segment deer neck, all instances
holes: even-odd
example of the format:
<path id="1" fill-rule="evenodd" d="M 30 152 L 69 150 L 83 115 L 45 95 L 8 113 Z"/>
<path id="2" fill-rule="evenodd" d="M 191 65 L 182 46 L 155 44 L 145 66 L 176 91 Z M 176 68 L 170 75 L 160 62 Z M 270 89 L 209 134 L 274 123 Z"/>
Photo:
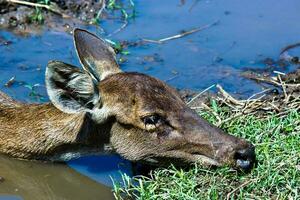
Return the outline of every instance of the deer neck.
<path id="1" fill-rule="evenodd" d="M 108 124 L 100 125 L 95 124 L 87 113 L 73 114 L 67 114 L 62 112 L 56 108 L 50 103 L 42 104 L 28 104 L 16 103 L 13 105 L 8 106 L 4 103 L 0 104 L 0 152 L 8 154 L 12 156 L 27 159 L 60 160 L 67 160 L 97 151 L 104 150 L 105 145 L 109 143 L 109 135 L 110 127 Z"/>

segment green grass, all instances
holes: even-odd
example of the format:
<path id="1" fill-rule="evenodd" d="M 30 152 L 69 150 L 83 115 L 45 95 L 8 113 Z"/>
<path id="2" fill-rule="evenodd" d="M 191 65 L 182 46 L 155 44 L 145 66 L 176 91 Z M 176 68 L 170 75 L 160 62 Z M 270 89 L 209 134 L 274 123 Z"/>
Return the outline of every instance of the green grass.
<path id="1" fill-rule="evenodd" d="M 150 178 L 141 177 L 130 178 L 123 174 L 123 183 L 114 183 L 114 194 L 117 199 L 168 199 L 172 200 L 207 199 L 290 199 L 300 199 L 300 113 L 292 109 L 286 117 L 279 117 L 272 113 L 263 119 L 257 116 L 242 116 L 221 125 L 221 128 L 233 135 L 245 138 L 255 144 L 258 162 L 258 165 L 248 174 L 241 174 L 227 167 L 215 169 L 209 169 L 196 165 L 188 170 L 184 170 L 171 166 L 166 169 L 157 169 L 153 171 Z M 212 110 L 218 113 L 222 120 L 226 119 L 233 114 L 228 107 L 219 107 L 216 103 L 212 103 Z M 215 115 L 206 111 L 200 111 L 200 115 L 213 123 L 217 122 Z"/>

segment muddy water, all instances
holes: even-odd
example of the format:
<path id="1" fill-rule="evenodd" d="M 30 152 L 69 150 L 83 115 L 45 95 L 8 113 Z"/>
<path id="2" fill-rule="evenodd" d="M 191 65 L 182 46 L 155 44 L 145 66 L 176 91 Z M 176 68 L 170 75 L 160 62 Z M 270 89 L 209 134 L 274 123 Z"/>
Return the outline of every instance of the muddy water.
<path id="1" fill-rule="evenodd" d="M 108 36 L 122 25 L 122 21 L 112 20 L 101 21 L 102 29 L 95 27 L 83 27 L 95 32 L 103 37 L 116 41 L 128 40 L 132 42 L 144 39 L 150 39 L 154 40 L 163 38 L 219 21 L 217 25 L 183 38 L 169 41 L 163 44 L 149 44 L 128 48 L 130 55 L 124 57 L 128 60 L 120 66 L 124 71 L 139 71 L 159 78 L 178 88 L 188 88 L 199 91 L 213 84 L 218 83 L 231 92 L 249 95 L 262 89 L 255 83 L 239 76 L 245 69 L 288 72 L 299 66 L 292 65 L 280 66 L 275 63 L 270 69 L 263 61 L 267 59 L 275 61 L 279 59 L 279 51 L 286 46 L 300 41 L 300 26 L 296 26 L 300 19 L 299 8 L 300 4 L 298 0 L 283 1 L 269 0 L 254 0 L 250 1 L 228 0 L 200 1 L 149 0 L 136 2 L 137 17 L 121 32 Z M 84 158 L 71 162 L 66 165 L 47 164 L 21 161 L 0 157 L 0 175 L 6 179 L 0 185 L 0 194 L 13 195 L 11 199 L 108 199 L 112 198 L 111 192 L 105 185 L 111 185 L 110 176 L 120 179 L 119 170 L 130 173 L 129 163 L 115 156 L 95 156 Z M 49 60 L 61 60 L 72 64 L 79 65 L 73 46 L 72 37 L 65 33 L 46 30 L 42 34 L 20 37 L 4 30 L 0 30 L 0 89 L 17 99 L 28 102 L 48 102 L 44 84 L 44 78 L 45 66 Z M 289 53 L 300 56 L 300 49 L 294 49 Z M 15 81 L 8 87 L 4 86 L 13 76 Z"/>
<path id="2" fill-rule="evenodd" d="M 0 158 L 0 176 L 4 178 L 3 182 L 0 181 L 0 199 L 4 199 L 4 195 L 15 199 L 36 200 L 46 200 L 51 199 L 56 200 L 71 199 L 75 200 L 92 199 L 114 199 L 110 188 L 102 185 L 78 173 L 64 164 L 56 164 L 15 160 L 2 156 Z"/>

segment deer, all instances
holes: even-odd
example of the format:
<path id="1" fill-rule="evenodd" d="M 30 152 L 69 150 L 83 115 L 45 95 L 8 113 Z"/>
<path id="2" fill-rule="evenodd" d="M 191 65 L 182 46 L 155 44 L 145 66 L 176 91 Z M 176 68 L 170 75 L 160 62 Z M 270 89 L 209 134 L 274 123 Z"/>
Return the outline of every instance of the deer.
<path id="1" fill-rule="evenodd" d="M 49 103 L 23 103 L 15 100 L 3 93 L 0 93 L 0 153 L 20 159 L 54 161 L 65 161 L 86 155 L 102 152 L 115 152 L 124 158 L 134 162 L 141 162 L 156 166 L 162 166 L 171 164 L 178 165 L 187 165 L 193 163 L 200 163 L 205 166 L 221 166 L 228 165 L 241 170 L 250 170 L 256 161 L 254 145 L 244 139 L 229 134 L 200 117 L 195 111 L 189 108 L 176 89 L 156 78 L 137 72 L 122 72 L 116 60 L 116 54 L 111 46 L 103 39 L 85 30 L 76 28 L 73 32 L 74 43 L 82 68 L 58 61 L 50 61 L 46 67 L 45 80 L 46 88 L 50 101 Z"/>

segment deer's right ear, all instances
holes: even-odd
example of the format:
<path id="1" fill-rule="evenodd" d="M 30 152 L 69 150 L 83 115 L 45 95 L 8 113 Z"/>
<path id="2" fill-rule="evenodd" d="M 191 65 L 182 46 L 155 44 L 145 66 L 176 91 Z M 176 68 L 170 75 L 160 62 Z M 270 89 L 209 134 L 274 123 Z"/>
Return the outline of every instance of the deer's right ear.
<path id="1" fill-rule="evenodd" d="M 46 86 L 49 97 L 51 101 L 57 108 L 66 113 L 78 113 L 84 111 L 88 112 L 92 110 L 96 104 L 100 103 L 100 98 L 98 89 L 96 83 L 94 83 L 92 77 L 86 73 L 81 71 L 77 68 L 73 66 L 57 61 L 52 61 L 48 63 L 46 70 Z"/>
<path id="2" fill-rule="evenodd" d="M 79 29 L 74 29 L 74 41 L 77 53 L 79 57 L 81 63 L 84 70 L 91 74 L 95 79 L 99 81 L 102 80 L 109 75 L 121 72 L 116 60 L 116 56 L 113 48 L 108 45 L 105 41 L 93 34 L 85 30 Z"/>

